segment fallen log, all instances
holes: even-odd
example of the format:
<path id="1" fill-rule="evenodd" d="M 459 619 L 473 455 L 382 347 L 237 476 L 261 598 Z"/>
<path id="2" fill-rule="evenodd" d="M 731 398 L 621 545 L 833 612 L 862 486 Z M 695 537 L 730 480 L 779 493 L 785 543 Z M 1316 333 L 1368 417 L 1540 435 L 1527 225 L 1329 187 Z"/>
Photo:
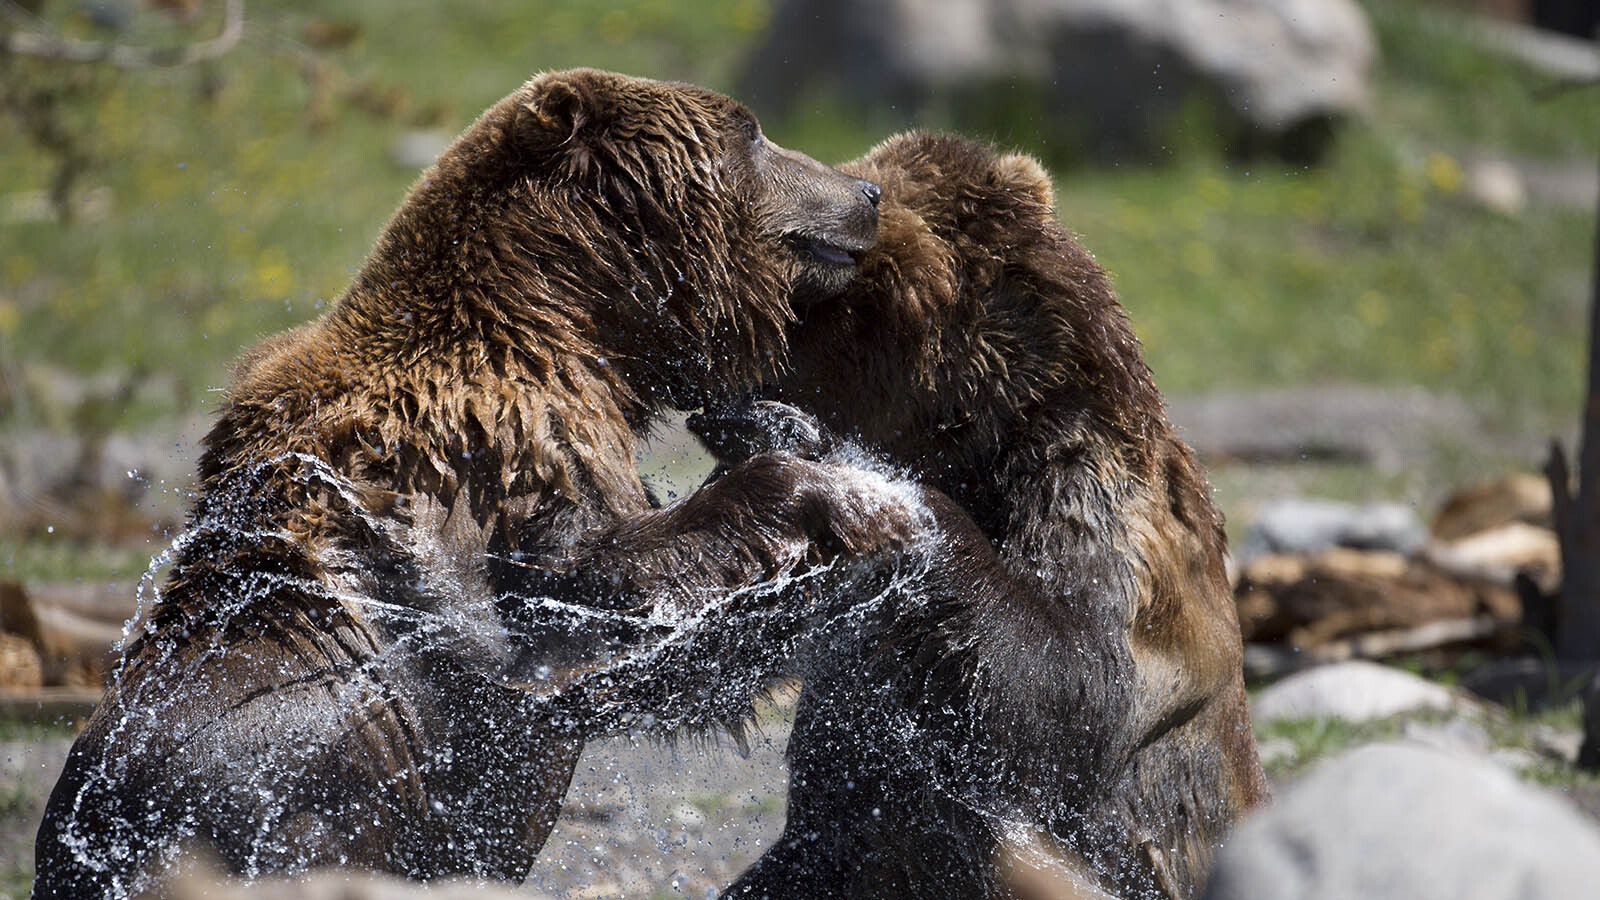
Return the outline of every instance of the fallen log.
<path id="1" fill-rule="evenodd" d="M 115 585 L 63 585 L 24 589 L 15 582 L 0 583 L 0 632 L 28 642 L 38 654 L 43 685 L 98 688 L 116 660 L 116 649 L 122 638 L 125 623 L 137 606 L 132 589 Z M 27 684 L 0 676 L 0 686 L 23 687 Z"/>
<path id="2" fill-rule="evenodd" d="M 1245 567 L 1235 595 L 1243 637 L 1250 643 L 1280 643 L 1304 649 L 1375 633 L 1414 629 L 1434 622 L 1468 620 L 1485 616 L 1514 626 L 1522 620 L 1522 602 L 1514 588 L 1481 579 L 1456 577 L 1421 559 L 1390 552 L 1338 548 L 1307 557 L 1262 556 Z"/>
<path id="3" fill-rule="evenodd" d="M 1252 643 L 1244 647 L 1244 669 L 1247 678 L 1256 679 L 1272 678 L 1319 665 L 1356 659 L 1378 659 L 1485 641 L 1514 633 L 1521 626 L 1493 617 L 1483 617 L 1434 621 L 1417 627 L 1364 633 L 1310 647 L 1297 648 L 1274 644 Z"/>

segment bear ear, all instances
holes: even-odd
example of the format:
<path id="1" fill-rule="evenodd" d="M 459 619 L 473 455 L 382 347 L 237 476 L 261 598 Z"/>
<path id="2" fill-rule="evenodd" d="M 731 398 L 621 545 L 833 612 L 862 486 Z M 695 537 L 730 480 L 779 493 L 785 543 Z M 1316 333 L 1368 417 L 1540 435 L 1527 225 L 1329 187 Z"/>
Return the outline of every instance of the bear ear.
<path id="1" fill-rule="evenodd" d="M 595 126 L 599 105 L 594 95 L 594 85 L 566 73 L 547 76 L 535 82 L 517 110 L 513 126 L 514 138 L 523 149 L 538 151 L 574 144 Z"/>
<path id="2" fill-rule="evenodd" d="M 997 181 L 1011 189 L 1032 197 L 1036 202 L 1048 208 L 1054 208 L 1054 191 L 1051 177 L 1042 165 L 1033 157 L 1020 153 L 1008 153 L 996 160 L 992 170 Z"/>

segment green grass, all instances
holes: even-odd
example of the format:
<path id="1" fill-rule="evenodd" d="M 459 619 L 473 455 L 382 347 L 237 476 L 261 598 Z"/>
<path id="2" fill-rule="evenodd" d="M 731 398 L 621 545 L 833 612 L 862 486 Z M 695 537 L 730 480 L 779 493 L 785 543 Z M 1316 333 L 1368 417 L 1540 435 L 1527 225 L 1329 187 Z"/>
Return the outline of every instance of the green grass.
<path id="1" fill-rule="evenodd" d="M 141 378 L 161 373 L 179 385 L 168 408 L 141 409 L 117 421 L 122 425 L 203 405 L 236 353 L 262 336 L 311 317 L 340 292 L 416 173 L 390 163 L 385 148 L 420 118 L 453 132 L 536 71 L 582 64 L 716 83 L 727 81 L 738 50 L 765 21 L 765 4 L 742 0 L 696 3 L 575 2 L 521 4 L 286 4 L 274 12 L 252 8 L 250 39 L 213 67 L 162 74 L 101 73 L 82 89 L 70 120 L 98 163 L 82 186 L 109 190 L 113 211 L 105 220 L 64 227 L 52 223 L 0 224 L 0 367 L 48 363 L 77 371 Z M 317 57 L 339 71 L 332 100 L 320 107 L 301 69 L 306 56 L 296 37 L 312 18 L 352 19 L 365 31 L 356 45 Z M 12 128 L 0 128 L 0 198 L 47 187 L 55 165 Z M 51 80 L 54 68 L 20 62 L 5 77 Z M 382 115 L 372 110 L 374 94 L 392 98 Z M 0 423 L 21 408 L 0 409 Z"/>
<path id="2" fill-rule="evenodd" d="M 31 864 L 14 861 L 0 862 L 0 896 L 11 898 L 24 898 L 29 896 L 33 879 L 33 868 Z"/>
<path id="3" fill-rule="evenodd" d="M 1591 239 L 1582 215 L 1551 212 L 1511 220 L 1478 208 L 1386 153 L 1372 133 L 1347 134 L 1330 166 L 1306 172 L 1271 171 L 1247 176 L 1212 164 L 1087 180 L 1065 179 L 1060 192 L 1063 216 L 1113 273 L 1159 378 L 1168 391 L 1339 380 L 1424 386 L 1483 397 L 1505 408 L 1576 408 L 1584 306 L 1571 288 L 1586 272 Z"/>
<path id="4" fill-rule="evenodd" d="M 1338 718 L 1273 720 L 1257 728 L 1258 742 L 1263 743 L 1276 740 L 1287 740 L 1292 744 L 1294 752 L 1266 763 L 1267 774 L 1274 781 L 1290 779 L 1328 758 L 1363 744 L 1393 739 L 1400 734 L 1400 719 L 1385 719 L 1372 722 L 1354 723 Z"/>
<path id="5" fill-rule="evenodd" d="M 33 878 L 32 851 L 32 836 L 37 827 L 37 817 L 45 799 L 36 786 L 28 786 L 15 782 L 0 781 L 0 898 L 27 898 Z M 73 729 L 5 718 L 0 718 L 0 743 L 36 743 L 41 741 L 71 739 L 74 733 Z M 14 857 L 7 850 L 27 848 Z"/>
<path id="6" fill-rule="evenodd" d="M 1328 759 L 1365 744 L 1401 739 L 1407 722 L 1442 725 L 1464 714 L 1440 711 L 1420 710 L 1365 722 L 1352 722 L 1337 718 L 1280 719 L 1256 723 L 1257 742 L 1269 749 L 1287 742 L 1286 753 L 1266 753 L 1266 770 L 1272 781 L 1290 781 Z M 1488 739 L 1488 749 L 1530 751 L 1537 761 L 1518 772 L 1523 779 L 1556 787 L 1595 783 L 1600 777 L 1580 770 L 1568 762 L 1550 757 L 1540 731 L 1582 732 L 1582 703 L 1575 700 L 1535 711 L 1491 708 L 1487 713 L 1468 716 L 1482 726 Z"/>
<path id="7" fill-rule="evenodd" d="M 108 546 L 78 539 L 46 535 L 22 539 L 0 536 L 0 578 L 24 582 L 103 581 L 134 582 L 145 573 L 154 554 L 165 549 L 165 545 Z"/>
<path id="8" fill-rule="evenodd" d="M 77 733 L 75 727 L 40 722 L 29 719 L 17 719 L 0 715 L 0 742 L 36 743 L 44 740 L 73 738 Z"/>

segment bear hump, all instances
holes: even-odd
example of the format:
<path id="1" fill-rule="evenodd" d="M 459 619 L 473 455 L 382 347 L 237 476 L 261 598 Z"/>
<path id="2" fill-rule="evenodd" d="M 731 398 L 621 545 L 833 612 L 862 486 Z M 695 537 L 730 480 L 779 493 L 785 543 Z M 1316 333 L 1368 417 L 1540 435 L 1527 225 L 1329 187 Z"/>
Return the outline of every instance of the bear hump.
<path id="1" fill-rule="evenodd" d="M 1051 177 L 1039 161 L 1030 155 L 1018 152 L 999 152 L 991 144 L 959 135 L 924 131 L 909 131 L 880 142 L 866 157 L 845 168 L 854 174 L 874 180 L 894 181 L 896 177 L 926 185 L 983 185 L 1027 203 L 1035 204 L 1054 211 L 1054 190 Z"/>

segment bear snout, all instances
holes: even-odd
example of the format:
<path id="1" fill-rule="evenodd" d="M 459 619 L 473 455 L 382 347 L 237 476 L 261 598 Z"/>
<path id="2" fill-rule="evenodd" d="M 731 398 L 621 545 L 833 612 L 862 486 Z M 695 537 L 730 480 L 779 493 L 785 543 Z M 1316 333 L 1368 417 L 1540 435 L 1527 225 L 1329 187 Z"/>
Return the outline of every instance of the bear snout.
<path id="1" fill-rule="evenodd" d="M 882 188 L 876 183 L 862 179 L 858 179 L 861 193 L 872 207 L 877 208 L 882 196 Z"/>

